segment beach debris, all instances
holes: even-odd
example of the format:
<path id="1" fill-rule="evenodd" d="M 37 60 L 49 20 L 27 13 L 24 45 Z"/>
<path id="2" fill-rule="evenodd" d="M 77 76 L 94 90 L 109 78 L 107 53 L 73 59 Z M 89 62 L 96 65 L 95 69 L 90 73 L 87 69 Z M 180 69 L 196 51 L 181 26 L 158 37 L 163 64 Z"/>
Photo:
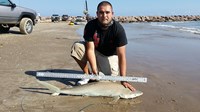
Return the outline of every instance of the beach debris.
<path id="1" fill-rule="evenodd" d="M 0 44 L 0 47 L 3 47 L 3 44 Z"/>
<path id="2" fill-rule="evenodd" d="M 126 99 L 136 98 L 137 97 L 143 95 L 143 92 L 137 90 L 133 92 L 130 89 L 126 88 L 122 85 L 120 83 L 108 81 L 92 82 L 85 85 L 75 86 L 72 88 L 62 90 L 59 88 L 44 81 L 41 81 L 37 80 L 39 83 L 49 89 L 52 93 L 52 95 L 56 95 L 63 94 L 79 96 L 96 96 L 109 97 L 113 97 L 116 101 L 121 98 Z"/>

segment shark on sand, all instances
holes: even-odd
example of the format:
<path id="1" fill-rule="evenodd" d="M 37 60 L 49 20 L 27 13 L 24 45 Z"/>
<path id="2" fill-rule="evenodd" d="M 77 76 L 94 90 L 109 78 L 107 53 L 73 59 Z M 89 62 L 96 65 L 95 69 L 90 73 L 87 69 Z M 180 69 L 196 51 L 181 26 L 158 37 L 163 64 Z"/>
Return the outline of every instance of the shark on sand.
<path id="1" fill-rule="evenodd" d="M 126 99 L 136 98 L 137 97 L 142 95 L 144 93 L 140 91 L 138 90 L 137 90 L 133 92 L 127 88 L 126 88 L 121 84 L 116 82 L 106 81 L 93 82 L 83 85 L 75 86 L 71 88 L 67 89 L 63 89 L 63 90 L 57 87 L 46 82 L 37 80 L 39 83 L 49 89 L 52 93 L 52 95 L 57 95 L 62 94 L 82 96 L 97 96 L 108 97 L 112 97 L 117 100 L 121 98 Z"/>

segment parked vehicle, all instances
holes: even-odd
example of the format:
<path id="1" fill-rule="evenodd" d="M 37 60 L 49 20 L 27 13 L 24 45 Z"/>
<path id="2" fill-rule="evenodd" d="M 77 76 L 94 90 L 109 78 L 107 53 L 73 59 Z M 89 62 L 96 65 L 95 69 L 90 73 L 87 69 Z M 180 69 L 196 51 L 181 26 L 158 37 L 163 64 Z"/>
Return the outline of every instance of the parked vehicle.
<path id="1" fill-rule="evenodd" d="M 84 17 L 82 16 L 76 16 L 76 21 L 79 22 L 85 21 Z"/>
<path id="2" fill-rule="evenodd" d="M 51 17 L 51 21 L 53 22 L 57 21 L 58 23 L 60 20 L 60 16 L 57 14 L 53 14 Z"/>
<path id="3" fill-rule="evenodd" d="M 15 27 L 13 26 L 19 27 L 21 33 L 24 34 L 28 34 L 32 33 L 33 29 L 33 27 L 37 22 L 36 18 L 37 14 L 34 10 L 18 6 L 9 0 L 0 0 L 0 33 L 5 33 L 9 31 L 11 27 Z"/>
<path id="4" fill-rule="evenodd" d="M 67 15 L 62 15 L 62 21 L 64 21 L 68 20 L 69 16 Z"/>

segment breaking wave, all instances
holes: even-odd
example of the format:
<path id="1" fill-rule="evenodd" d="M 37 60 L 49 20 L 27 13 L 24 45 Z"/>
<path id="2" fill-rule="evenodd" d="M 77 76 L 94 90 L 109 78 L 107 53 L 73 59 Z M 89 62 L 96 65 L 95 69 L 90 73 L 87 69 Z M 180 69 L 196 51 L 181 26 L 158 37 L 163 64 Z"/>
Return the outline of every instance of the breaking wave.
<path id="1" fill-rule="evenodd" d="M 158 26 L 163 28 L 167 28 L 171 29 L 176 30 L 187 32 L 190 32 L 191 33 L 200 35 L 200 22 L 163 22 L 161 23 L 151 23 L 152 26 Z"/>

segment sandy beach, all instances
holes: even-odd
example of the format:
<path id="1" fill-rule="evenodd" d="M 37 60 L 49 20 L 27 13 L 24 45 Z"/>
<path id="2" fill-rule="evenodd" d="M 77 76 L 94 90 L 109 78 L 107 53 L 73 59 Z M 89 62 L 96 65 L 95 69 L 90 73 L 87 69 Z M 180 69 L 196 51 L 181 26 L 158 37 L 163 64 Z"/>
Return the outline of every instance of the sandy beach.
<path id="1" fill-rule="evenodd" d="M 38 23 L 34 28 L 32 35 L 21 35 L 18 28 L 14 28 L 7 34 L 0 34 L 0 90 L 1 88 L 0 97 L 0 111 L 3 112 L 199 112 L 200 110 L 199 103 L 200 105 L 200 81 L 196 78 L 191 78 L 188 76 L 179 77 L 178 71 L 174 70 L 176 74 L 171 74 L 163 72 L 161 76 L 146 69 L 142 69 L 146 71 L 143 71 L 130 68 L 138 64 L 129 64 L 127 74 L 131 74 L 131 76 L 145 77 L 149 78 L 147 83 L 131 83 L 135 88 L 144 92 L 144 95 L 134 99 L 127 100 L 121 99 L 114 104 L 108 103 L 113 100 L 112 98 L 100 97 L 93 97 L 71 96 L 64 95 L 56 96 L 51 96 L 50 92 L 36 81 L 37 79 L 35 75 L 37 71 L 69 72 L 82 72 L 70 55 L 70 48 L 73 43 L 81 38 L 75 31 L 82 26 L 71 26 L 64 22 L 58 23 Z M 74 85 L 74 80 L 70 81 L 66 79 L 42 78 L 44 80 L 61 88 L 66 88 L 70 85 Z"/>

